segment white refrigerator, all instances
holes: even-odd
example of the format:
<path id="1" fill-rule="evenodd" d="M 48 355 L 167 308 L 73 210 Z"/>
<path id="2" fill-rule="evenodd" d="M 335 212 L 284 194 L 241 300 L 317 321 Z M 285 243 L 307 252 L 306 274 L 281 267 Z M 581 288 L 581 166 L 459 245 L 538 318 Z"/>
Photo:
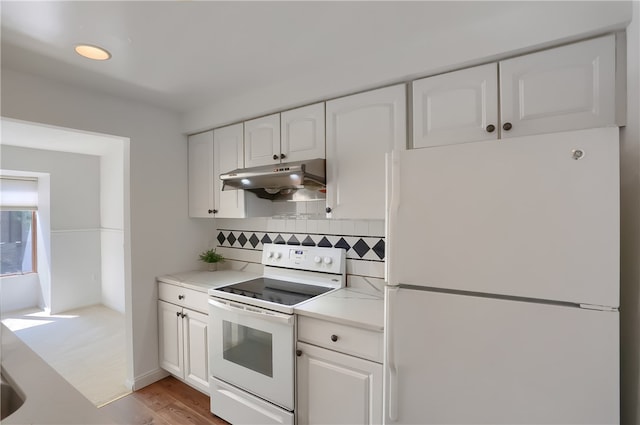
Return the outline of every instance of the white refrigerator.
<path id="1" fill-rule="evenodd" d="M 385 292 L 385 344 L 384 415 L 386 424 L 534 424 L 619 423 L 619 164 L 618 127 L 587 130 L 393 152 L 388 163 L 387 284 Z"/>

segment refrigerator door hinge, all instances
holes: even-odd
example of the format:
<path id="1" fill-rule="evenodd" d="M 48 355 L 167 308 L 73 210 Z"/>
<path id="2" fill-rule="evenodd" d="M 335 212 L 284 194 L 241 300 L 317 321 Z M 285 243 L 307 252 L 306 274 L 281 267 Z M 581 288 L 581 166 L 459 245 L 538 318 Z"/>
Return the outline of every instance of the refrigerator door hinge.
<path id="1" fill-rule="evenodd" d="M 606 311 L 613 312 L 618 311 L 618 309 L 613 307 L 607 306 L 598 305 L 586 304 L 579 304 L 579 307 L 585 309 L 602 311 Z"/>

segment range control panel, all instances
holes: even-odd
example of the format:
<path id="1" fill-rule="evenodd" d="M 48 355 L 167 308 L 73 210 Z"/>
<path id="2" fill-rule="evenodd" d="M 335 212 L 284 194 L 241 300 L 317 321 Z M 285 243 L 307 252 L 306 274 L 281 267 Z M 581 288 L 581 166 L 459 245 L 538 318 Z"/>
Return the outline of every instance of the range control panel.
<path id="1" fill-rule="evenodd" d="M 327 273 L 344 274 L 346 265 L 346 253 L 344 249 L 336 248 L 310 247 L 279 244 L 263 244 L 262 264 L 269 266 L 282 267 L 292 269 L 323 272 Z"/>

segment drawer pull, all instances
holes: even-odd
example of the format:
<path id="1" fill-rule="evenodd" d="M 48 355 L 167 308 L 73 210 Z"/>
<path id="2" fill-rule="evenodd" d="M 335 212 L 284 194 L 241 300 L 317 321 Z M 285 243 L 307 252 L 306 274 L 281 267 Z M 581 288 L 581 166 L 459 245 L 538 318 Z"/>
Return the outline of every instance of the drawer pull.
<path id="1" fill-rule="evenodd" d="M 330 340 L 334 342 L 338 341 L 338 336 L 334 334 L 332 335 L 331 335 L 330 339 L 332 339 Z"/>
<path id="2" fill-rule="evenodd" d="M 183 295 L 178 295 L 178 299 L 181 300 L 182 300 L 186 297 Z"/>

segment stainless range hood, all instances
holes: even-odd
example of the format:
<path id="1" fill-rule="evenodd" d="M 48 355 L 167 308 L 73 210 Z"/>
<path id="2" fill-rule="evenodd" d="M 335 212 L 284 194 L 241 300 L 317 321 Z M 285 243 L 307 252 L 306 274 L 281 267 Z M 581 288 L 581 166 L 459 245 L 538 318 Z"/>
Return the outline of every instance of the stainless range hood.
<path id="1" fill-rule="evenodd" d="M 241 189 L 251 191 L 261 198 L 277 201 L 301 201 L 321 199 L 325 199 L 325 159 L 312 159 L 314 160 L 301 161 L 264 166 L 238 169 L 219 175 L 223 185 L 222 190 L 232 190 Z"/>

